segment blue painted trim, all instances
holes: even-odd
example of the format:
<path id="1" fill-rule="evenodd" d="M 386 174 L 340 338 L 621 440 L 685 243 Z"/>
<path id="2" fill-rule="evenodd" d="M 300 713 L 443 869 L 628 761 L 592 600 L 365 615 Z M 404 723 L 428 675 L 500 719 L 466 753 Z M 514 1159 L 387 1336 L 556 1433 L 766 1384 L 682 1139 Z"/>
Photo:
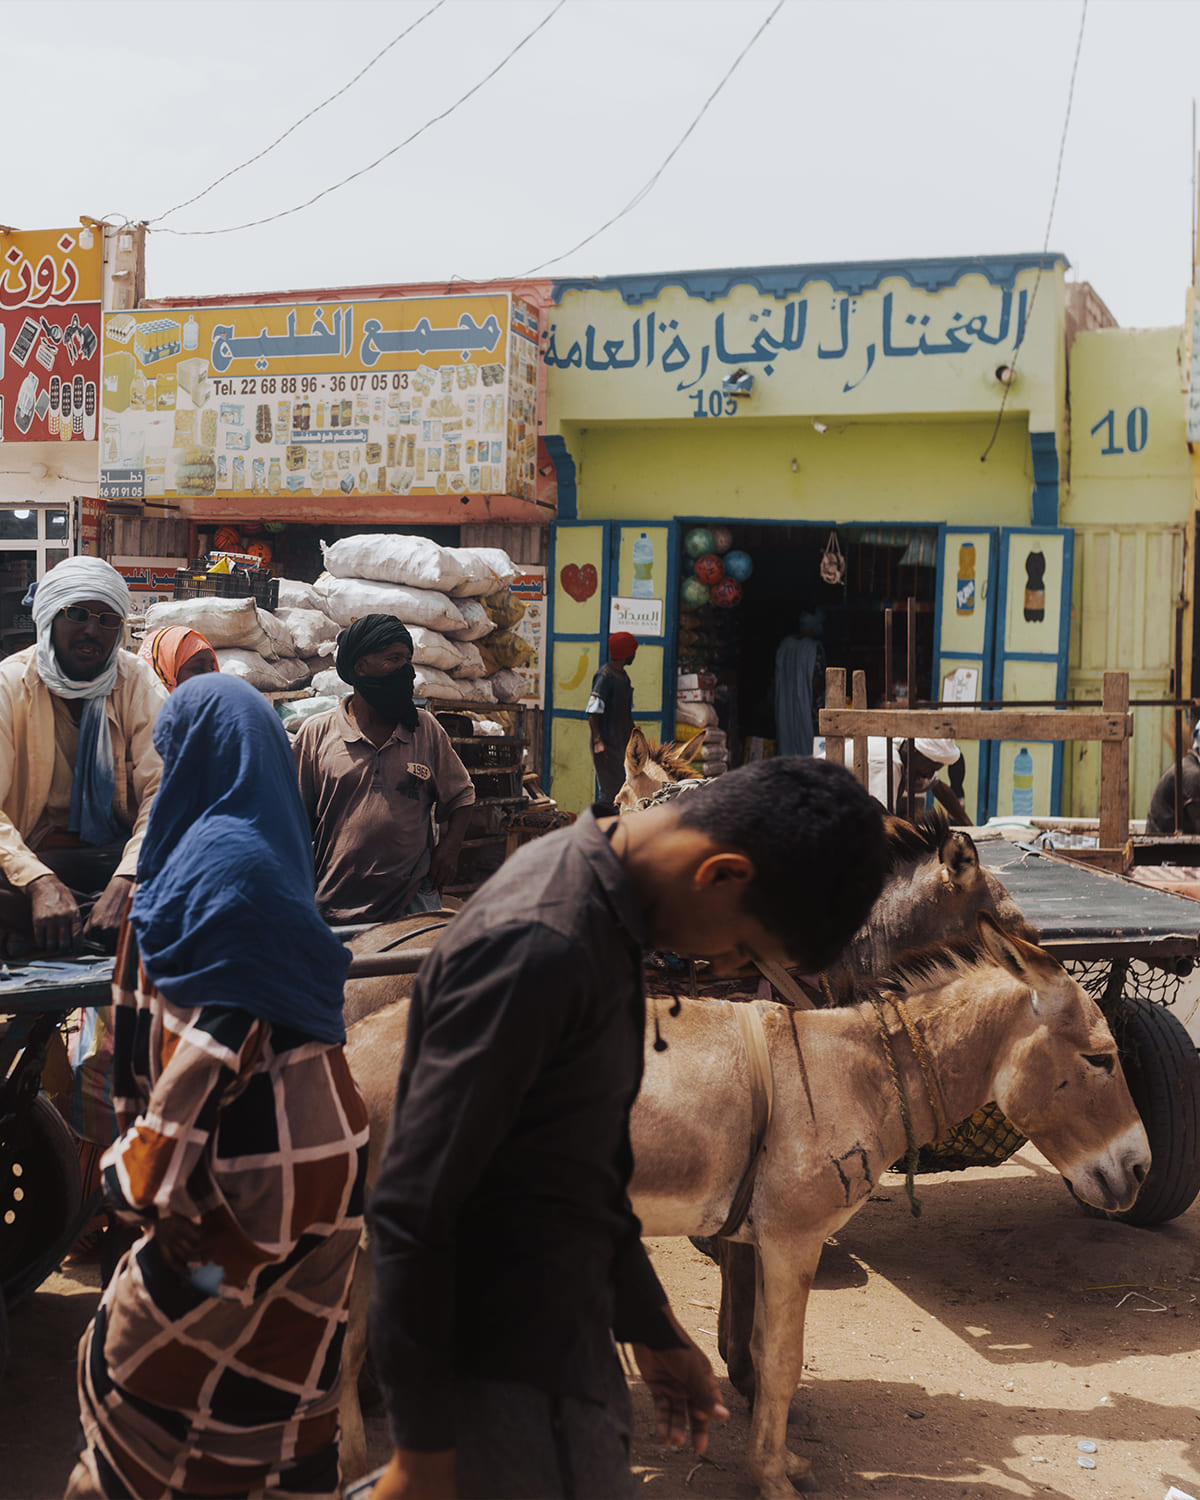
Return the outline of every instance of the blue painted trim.
<path id="1" fill-rule="evenodd" d="M 1031 525 L 1035 527 L 1057 527 L 1059 519 L 1059 465 L 1055 432 L 1031 432 L 1029 436 L 1032 458 L 1034 484 L 1031 499 Z"/>
<path id="2" fill-rule="evenodd" d="M 546 435 L 542 440 L 554 465 L 556 474 L 557 512 L 558 519 L 565 521 L 577 520 L 578 503 L 575 461 L 566 446 L 565 439 L 559 435 Z"/>
<path id="3" fill-rule="evenodd" d="M 931 292 L 943 290 L 968 275 L 982 275 L 996 288 L 1010 290 L 1020 272 L 1041 267 L 1049 269 L 1069 268 L 1070 262 L 1060 252 L 1047 252 L 1045 256 L 1033 254 L 917 259 L 901 262 L 841 262 L 664 272 L 607 277 L 565 279 L 554 282 L 551 299 L 558 305 L 567 291 L 617 290 L 627 305 L 638 306 L 661 295 L 667 287 L 679 287 L 688 295 L 709 302 L 728 296 L 735 286 L 750 285 L 765 295 L 783 298 L 798 295 L 810 282 L 826 282 L 834 291 L 855 296 L 876 289 L 887 278 L 904 278 L 912 287 Z"/>

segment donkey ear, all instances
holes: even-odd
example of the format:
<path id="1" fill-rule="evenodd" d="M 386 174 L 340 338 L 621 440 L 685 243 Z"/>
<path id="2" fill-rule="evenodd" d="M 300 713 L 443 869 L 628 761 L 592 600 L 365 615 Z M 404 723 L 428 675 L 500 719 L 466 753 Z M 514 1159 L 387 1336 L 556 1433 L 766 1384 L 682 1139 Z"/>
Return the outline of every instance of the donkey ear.
<path id="1" fill-rule="evenodd" d="M 1040 982 L 1046 983 L 1062 976 L 1062 966 L 1042 949 L 1003 929 L 987 911 L 980 911 L 976 918 L 979 937 L 988 955 L 1014 977 L 1033 988 Z"/>
<path id="2" fill-rule="evenodd" d="M 684 765 L 689 764 L 699 756 L 708 732 L 707 728 L 701 728 L 697 734 L 685 742 L 680 750 L 679 759 Z"/>
<path id="3" fill-rule="evenodd" d="M 957 884 L 973 884 L 977 878 L 980 867 L 976 846 L 967 834 L 947 831 L 939 850 L 939 856 L 950 878 Z"/>
<path id="4" fill-rule="evenodd" d="M 649 745 L 643 732 L 639 727 L 634 726 L 625 750 L 625 766 L 627 777 L 638 775 L 645 769 L 650 757 Z"/>

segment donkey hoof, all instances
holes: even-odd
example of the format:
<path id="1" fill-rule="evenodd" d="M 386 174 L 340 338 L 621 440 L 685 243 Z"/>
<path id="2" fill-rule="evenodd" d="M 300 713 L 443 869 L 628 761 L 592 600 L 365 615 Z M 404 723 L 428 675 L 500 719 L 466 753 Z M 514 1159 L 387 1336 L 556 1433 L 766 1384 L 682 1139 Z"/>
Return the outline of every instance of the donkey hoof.
<path id="1" fill-rule="evenodd" d="M 794 1482 L 810 1478 L 812 1466 L 810 1461 L 788 1450 L 785 1450 L 785 1467 L 788 1477 Z M 810 1486 L 803 1486 L 806 1490 Z"/>

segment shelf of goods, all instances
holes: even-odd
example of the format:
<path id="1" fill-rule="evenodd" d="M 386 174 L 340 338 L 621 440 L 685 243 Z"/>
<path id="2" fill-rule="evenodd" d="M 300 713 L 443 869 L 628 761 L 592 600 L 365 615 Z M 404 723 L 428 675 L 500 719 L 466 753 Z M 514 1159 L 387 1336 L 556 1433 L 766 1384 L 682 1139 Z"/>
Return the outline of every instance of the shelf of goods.
<path id="1" fill-rule="evenodd" d="M 528 804 L 522 790 L 526 736 L 526 706 L 457 700 L 442 702 L 431 700 L 424 705 L 443 725 L 476 790 L 474 809 L 460 857 L 456 882 L 444 890 L 443 895 L 465 897 L 477 889 L 522 841 L 513 824 L 514 815 Z M 514 733 L 476 735 L 473 714 L 495 720 L 500 714 L 510 716 Z"/>

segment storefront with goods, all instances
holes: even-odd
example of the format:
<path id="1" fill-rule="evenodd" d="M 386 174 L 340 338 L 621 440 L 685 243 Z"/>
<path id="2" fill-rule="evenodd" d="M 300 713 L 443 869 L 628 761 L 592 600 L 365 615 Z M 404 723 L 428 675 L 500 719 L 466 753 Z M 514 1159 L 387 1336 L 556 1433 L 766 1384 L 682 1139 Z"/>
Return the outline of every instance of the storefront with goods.
<path id="1" fill-rule="evenodd" d="M 1168 692 L 1173 605 L 1185 583 L 1173 540 L 1191 520 L 1176 352 L 1180 329 L 1142 338 L 1137 376 L 1121 381 L 1118 345 L 1134 346 L 1086 284 L 1067 289 L 1063 257 L 1036 255 L 888 264 L 771 267 L 556 283 L 546 319 L 546 442 L 558 465 L 559 519 L 553 540 L 547 754 L 554 796 L 572 808 L 588 797 L 586 698 L 611 623 L 636 608 L 645 644 L 634 663 L 635 713 L 649 735 L 670 740 L 710 727 L 703 764 L 711 771 L 773 750 L 775 662 L 781 643 L 818 625 L 824 662 L 866 674 L 869 703 L 1057 701 L 1092 687 L 1072 596 L 1113 602 L 1102 579 L 1117 518 L 1138 549 L 1137 627 L 1109 645 L 1108 666 L 1125 667 L 1135 635 L 1160 692 Z M 964 746 L 964 799 L 971 816 L 1069 813 L 1074 798 L 1095 801 L 1085 747 L 1006 743 Z M 1118 475 L 1086 446 L 1105 442 L 1104 409 L 1123 424 L 1134 407 L 1140 411 Z M 1156 726 L 1147 721 L 1145 768 L 1135 763 L 1135 806 L 1161 772 Z M 1069 344 L 1086 375 L 1086 412 L 1067 377 Z"/>

